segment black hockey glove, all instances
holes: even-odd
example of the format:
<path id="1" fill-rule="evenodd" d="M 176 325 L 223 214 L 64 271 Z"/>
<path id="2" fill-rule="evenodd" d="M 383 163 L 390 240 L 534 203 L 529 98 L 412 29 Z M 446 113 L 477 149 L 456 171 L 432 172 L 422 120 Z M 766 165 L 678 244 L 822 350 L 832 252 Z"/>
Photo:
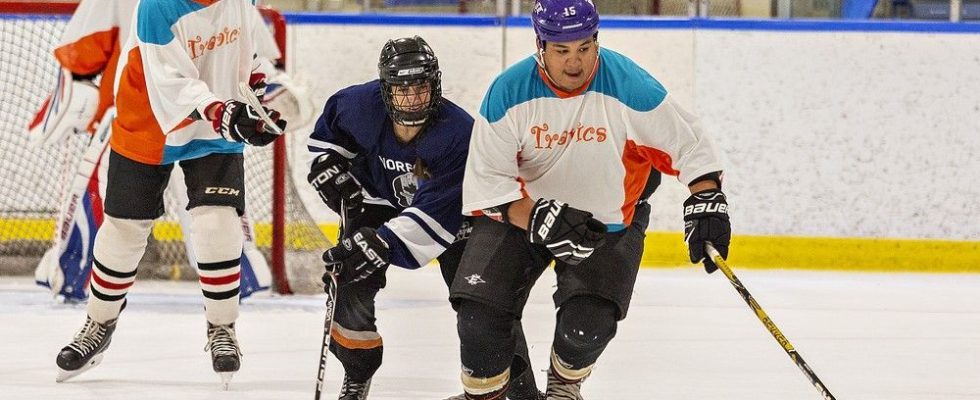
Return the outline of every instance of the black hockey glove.
<path id="1" fill-rule="evenodd" d="M 696 263 L 703 261 L 706 272 L 711 273 L 717 270 L 717 266 L 706 253 L 705 246 L 706 242 L 710 242 L 723 258 L 727 259 L 731 233 L 731 229 L 728 212 L 728 207 L 725 195 L 719 189 L 709 189 L 692 194 L 684 203 L 685 239 L 688 245 L 691 262 Z"/>
<path id="2" fill-rule="evenodd" d="M 265 146 L 277 139 L 279 135 L 273 132 L 260 117 L 257 110 L 244 103 L 234 100 L 228 100 L 222 103 L 217 102 L 208 107 L 206 114 L 213 117 L 211 121 L 215 131 L 227 140 L 237 142 L 241 142 L 257 146 Z M 281 130 L 285 129 L 287 122 L 281 119 L 277 111 L 265 108 L 266 112 L 270 118 Z"/>
<path id="3" fill-rule="evenodd" d="M 351 166 L 350 161 L 334 151 L 327 151 L 326 153 L 317 157 L 314 161 L 307 178 L 311 185 L 316 189 L 324 203 L 334 211 L 342 215 L 341 204 L 346 207 L 348 221 L 355 219 L 361 212 L 364 199 L 361 186 L 350 172 Z"/>
<path id="4" fill-rule="evenodd" d="M 594 251 L 605 243 L 606 225 L 592 217 L 591 213 L 573 208 L 562 202 L 555 200 L 538 199 L 535 204 L 531 214 L 528 227 L 529 241 L 532 243 L 545 245 L 556 259 L 571 265 L 577 265 L 591 255 Z"/>
<path id="5" fill-rule="evenodd" d="M 342 239 L 338 245 L 327 250 L 323 255 L 323 261 L 327 264 L 326 269 L 335 273 L 339 286 L 359 281 L 366 278 L 379 269 L 389 264 L 390 252 L 388 245 L 377 233 L 375 229 L 367 227 L 362 227 L 354 232 L 350 237 Z M 325 273 L 323 277 L 324 283 L 329 283 L 330 277 Z"/>

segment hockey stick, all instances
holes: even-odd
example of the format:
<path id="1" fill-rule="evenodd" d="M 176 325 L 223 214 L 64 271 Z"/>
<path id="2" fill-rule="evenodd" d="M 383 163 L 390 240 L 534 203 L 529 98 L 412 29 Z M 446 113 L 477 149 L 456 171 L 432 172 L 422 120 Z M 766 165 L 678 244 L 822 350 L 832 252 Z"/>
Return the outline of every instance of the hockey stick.
<path id="1" fill-rule="evenodd" d="M 259 117 L 266 125 L 271 132 L 277 135 L 282 135 L 283 131 L 279 127 L 271 118 L 247 82 L 239 82 L 239 93 L 245 100 L 246 104 L 255 110 Z"/>
<path id="2" fill-rule="evenodd" d="M 318 370 L 315 395 L 314 400 L 320 400 L 321 398 L 327 359 L 328 359 L 329 347 L 332 338 L 331 335 L 337 295 L 336 263 L 331 265 L 326 265 L 332 269 L 326 272 L 330 279 L 326 284 L 325 291 L 327 295 L 326 304 L 326 316 L 325 316 L 323 337 Z M 343 239 L 347 222 L 347 215 L 345 203 L 341 198 L 340 207 L 341 210 L 340 240 Z"/>
<path id="3" fill-rule="evenodd" d="M 732 271 L 725 261 L 709 241 L 706 245 L 706 250 L 708 254 L 718 267 L 725 275 L 744 300 L 753 310 L 758 318 L 782 347 L 789 356 L 802 371 L 814 386 L 821 394 L 825 400 L 836 400 L 822 382 L 810 368 L 799 353 L 797 352 L 789 341 L 781 332 Z"/>

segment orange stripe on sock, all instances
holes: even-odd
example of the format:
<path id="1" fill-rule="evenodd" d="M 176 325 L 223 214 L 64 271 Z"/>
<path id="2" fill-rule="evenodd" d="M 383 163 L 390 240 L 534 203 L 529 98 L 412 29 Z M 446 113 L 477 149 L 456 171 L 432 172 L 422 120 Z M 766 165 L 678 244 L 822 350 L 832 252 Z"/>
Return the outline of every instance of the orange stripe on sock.
<path id="1" fill-rule="evenodd" d="M 384 343 L 380 337 L 376 339 L 355 339 L 346 337 L 335 328 L 331 330 L 331 336 L 333 340 L 343 347 L 349 349 L 372 349 L 381 347 Z"/>

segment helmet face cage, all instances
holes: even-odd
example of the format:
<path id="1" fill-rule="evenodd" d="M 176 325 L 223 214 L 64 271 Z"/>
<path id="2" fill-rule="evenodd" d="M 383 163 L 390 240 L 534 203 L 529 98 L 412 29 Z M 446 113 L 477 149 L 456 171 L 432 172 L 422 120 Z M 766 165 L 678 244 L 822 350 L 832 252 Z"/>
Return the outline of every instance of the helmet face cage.
<path id="1" fill-rule="evenodd" d="M 430 47 L 421 37 L 414 37 L 389 40 L 382 49 L 378 65 L 383 99 L 388 115 L 398 124 L 409 126 L 421 125 L 431 118 L 437 109 L 441 99 L 441 73 L 436 56 Z M 428 93 L 428 102 L 416 108 L 412 108 L 412 104 L 418 104 L 420 98 L 424 98 Z"/>
<path id="2" fill-rule="evenodd" d="M 583 39 L 594 36 L 598 32 L 599 24 L 599 15 L 592 0 L 537 0 L 532 13 L 532 25 L 539 41 L 539 46 L 544 48 L 544 42 L 569 42 Z"/>

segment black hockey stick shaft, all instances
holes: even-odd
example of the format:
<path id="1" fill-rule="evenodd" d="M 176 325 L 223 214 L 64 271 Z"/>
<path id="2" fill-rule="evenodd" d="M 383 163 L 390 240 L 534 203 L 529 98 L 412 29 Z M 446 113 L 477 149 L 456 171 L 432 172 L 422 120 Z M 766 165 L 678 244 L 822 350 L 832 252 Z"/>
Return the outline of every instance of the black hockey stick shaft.
<path id="1" fill-rule="evenodd" d="M 337 296 L 337 290 L 336 265 L 328 265 L 324 268 L 329 268 L 328 275 L 330 279 L 326 284 L 325 291 L 327 295 L 323 337 L 321 348 L 315 395 L 314 400 L 320 400 L 321 398 L 330 344 L 332 339 L 331 335 L 335 308 Z M 340 207 L 341 211 L 340 232 L 340 239 L 343 239 L 347 222 L 347 214 L 345 204 L 341 199 Z"/>
<path id="2" fill-rule="evenodd" d="M 706 246 L 706 250 L 708 254 L 718 267 L 725 275 L 743 299 L 752 309 L 758 318 L 794 362 L 806 376 L 813 385 L 821 394 L 825 400 L 836 400 L 836 399 L 812 370 L 803 358 L 778 328 L 733 272 L 726 262 L 712 245 L 709 242 Z"/>
<path id="3" fill-rule="evenodd" d="M 320 400 L 321 398 L 331 338 L 331 334 L 337 293 L 337 281 L 334 273 L 329 274 L 330 279 L 325 290 L 327 295 L 323 337 L 318 370 L 315 396 L 315 400 Z"/>

